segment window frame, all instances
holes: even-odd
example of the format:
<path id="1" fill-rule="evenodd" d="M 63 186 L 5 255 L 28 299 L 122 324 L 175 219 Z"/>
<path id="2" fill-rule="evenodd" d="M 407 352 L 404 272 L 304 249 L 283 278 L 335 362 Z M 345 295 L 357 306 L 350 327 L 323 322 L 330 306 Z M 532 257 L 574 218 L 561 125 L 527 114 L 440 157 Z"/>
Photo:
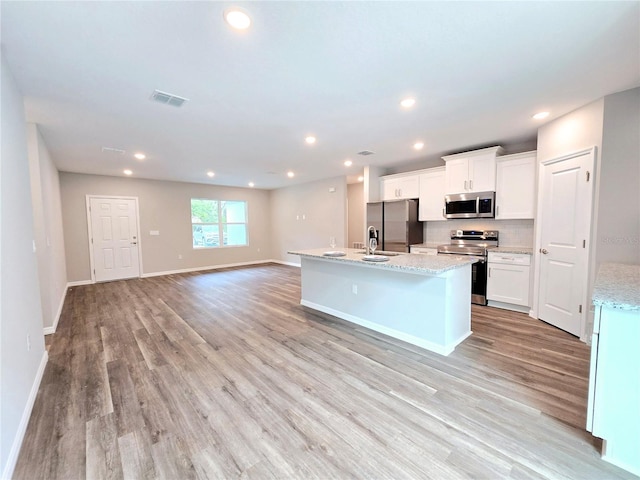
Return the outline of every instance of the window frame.
<path id="1" fill-rule="evenodd" d="M 218 199 L 198 197 L 191 197 L 189 202 L 191 222 L 191 244 L 192 250 L 220 249 L 223 248 L 239 248 L 250 246 L 249 231 L 249 202 L 245 200 Z M 193 209 L 192 200 L 199 200 L 203 201 L 216 202 L 217 206 L 217 212 L 218 222 L 203 222 L 193 223 Z M 193 230 L 194 226 L 205 226 L 207 225 L 213 225 L 218 227 L 218 235 L 220 245 L 213 245 L 209 246 L 205 244 L 198 246 L 194 245 L 194 234 Z M 244 203 L 244 222 L 223 222 L 222 209 L 222 203 L 229 202 Z M 245 244 L 239 245 L 224 245 L 224 227 L 228 225 L 245 225 L 245 236 L 246 240 Z"/>

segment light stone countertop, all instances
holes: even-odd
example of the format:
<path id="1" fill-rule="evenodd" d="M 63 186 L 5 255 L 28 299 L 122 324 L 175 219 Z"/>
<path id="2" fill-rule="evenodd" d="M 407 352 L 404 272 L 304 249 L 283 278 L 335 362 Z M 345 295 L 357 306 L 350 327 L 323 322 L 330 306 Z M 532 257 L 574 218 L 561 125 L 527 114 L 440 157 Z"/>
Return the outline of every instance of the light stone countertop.
<path id="1" fill-rule="evenodd" d="M 366 267 L 399 271 L 421 274 L 436 275 L 474 263 L 476 259 L 467 256 L 449 255 L 423 255 L 403 253 L 396 256 L 390 256 L 388 261 L 382 262 L 371 262 L 363 261 L 362 249 L 352 249 L 348 248 L 336 249 L 345 253 L 347 255 L 340 257 L 331 257 L 322 255 L 329 250 L 327 248 L 306 250 L 292 251 L 287 252 L 293 255 L 298 255 L 302 257 L 311 257 L 328 261 L 351 263 Z"/>
<path id="2" fill-rule="evenodd" d="M 529 247 L 505 246 L 499 246 L 488 251 L 492 252 L 501 253 L 522 254 L 533 255 L 533 248 Z"/>
<path id="3" fill-rule="evenodd" d="M 603 263 L 599 269 L 594 287 L 592 299 L 594 305 L 624 310 L 640 310 L 640 265 L 623 264 L 615 263 Z"/>

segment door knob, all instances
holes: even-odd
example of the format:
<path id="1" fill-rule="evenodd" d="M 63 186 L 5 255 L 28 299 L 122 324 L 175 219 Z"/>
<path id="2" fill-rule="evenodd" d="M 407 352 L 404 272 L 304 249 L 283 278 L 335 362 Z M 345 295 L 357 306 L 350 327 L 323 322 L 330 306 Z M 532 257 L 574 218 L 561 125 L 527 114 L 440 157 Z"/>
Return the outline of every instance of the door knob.
<path id="1" fill-rule="evenodd" d="M 131 242 L 131 245 L 137 245 L 137 242 Z"/>
<path id="2" fill-rule="evenodd" d="M 541 248 L 540 251 L 541 253 L 546 255 L 547 254 L 549 253 L 548 250 L 544 249 L 546 248 Z"/>

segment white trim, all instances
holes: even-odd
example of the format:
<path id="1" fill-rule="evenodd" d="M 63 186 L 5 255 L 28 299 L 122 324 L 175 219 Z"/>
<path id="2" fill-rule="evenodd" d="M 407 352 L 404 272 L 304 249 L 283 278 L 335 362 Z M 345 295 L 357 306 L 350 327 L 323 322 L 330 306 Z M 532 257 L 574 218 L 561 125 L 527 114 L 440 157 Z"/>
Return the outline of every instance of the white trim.
<path id="1" fill-rule="evenodd" d="M 54 322 L 52 326 L 44 328 L 44 335 L 49 335 L 55 333 L 57 326 L 59 322 L 69 286 L 67 284 L 62 295 Z"/>
<path id="2" fill-rule="evenodd" d="M 281 260 L 272 259 L 271 262 L 283 265 L 284 265 L 301 268 L 301 264 L 299 263 L 289 262 Z"/>
<path id="3" fill-rule="evenodd" d="M 359 317 L 302 299 L 300 303 L 301 305 L 348 321 L 408 343 L 442 355 L 447 356 L 454 351 L 456 346 L 472 334 L 472 331 L 467 332 L 447 346 L 442 346 L 437 344 L 406 333 L 365 320 Z"/>
<path id="4" fill-rule="evenodd" d="M 92 237 L 92 227 L 90 207 L 90 200 L 93 198 L 119 199 L 126 200 L 135 200 L 136 219 L 138 256 L 139 272 L 137 277 L 129 277 L 132 278 L 139 278 L 143 276 L 142 247 L 141 228 L 140 224 L 139 205 L 139 199 L 135 196 L 116 196 L 104 195 L 86 194 L 86 205 L 88 236 L 88 244 L 90 255 L 90 267 L 91 283 L 96 283 L 94 270 L 95 270 L 94 263 Z M 116 281 L 121 279 L 112 279 Z"/>
<path id="5" fill-rule="evenodd" d="M 190 268 L 176 270 L 156 272 L 146 273 L 141 275 L 141 278 L 146 278 L 153 277 L 183 273 L 187 273 L 210 270 L 214 270 L 226 268 L 230 268 L 243 266 L 256 265 L 276 262 L 273 260 L 255 260 L 257 261 L 241 262 L 228 264 L 224 264 Z"/>
<path id="6" fill-rule="evenodd" d="M 31 390 L 21 417 L 20 423 L 8 456 L 2 476 L 3 480 L 11 478 L 13 474 L 29 421 L 41 382 L 48 360 L 48 353 L 45 349 L 43 353 L 40 364 L 33 382 Z"/>
<path id="7" fill-rule="evenodd" d="M 95 284 L 95 281 L 91 280 L 81 280 L 79 281 L 68 282 L 67 285 L 67 289 L 70 287 L 86 285 Z"/>
<path id="8" fill-rule="evenodd" d="M 497 301 L 491 300 L 487 300 L 487 306 L 507 310 L 528 314 L 530 313 L 530 309 L 528 306 L 524 306 Z"/>

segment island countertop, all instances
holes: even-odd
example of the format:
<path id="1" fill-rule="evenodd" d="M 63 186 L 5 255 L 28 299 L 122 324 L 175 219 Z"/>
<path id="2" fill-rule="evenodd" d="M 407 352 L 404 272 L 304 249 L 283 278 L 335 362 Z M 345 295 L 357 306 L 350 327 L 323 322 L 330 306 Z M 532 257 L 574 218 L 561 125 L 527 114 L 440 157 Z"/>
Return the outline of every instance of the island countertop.
<path id="1" fill-rule="evenodd" d="M 315 258 L 329 261 L 356 264 L 371 268 L 401 271 L 409 273 L 413 273 L 431 275 L 437 275 L 475 263 L 477 259 L 473 257 L 453 255 L 423 255 L 404 253 L 400 253 L 396 256 L 390 256 L 388 261 L 382 262 L 368 262 L 362 260 L 363 256 L 363 249 L 353 249 L 349 248 L 339 249 L 339 251 L 344 252 L 344 256 L 335 257 L 322 255 L 330 250 L 324 248 L 316 249 L 289 251 L 289 254 Z"/>
<path id="2" fill-rule="evenodd" d="M 593 293 L 592 299 L 595 306 L 602 306 L 616 309 L 627 310 L 640 310 L 640 265 L 636 265 L 612 263 L 603 263 L 599 269 Z"/>

